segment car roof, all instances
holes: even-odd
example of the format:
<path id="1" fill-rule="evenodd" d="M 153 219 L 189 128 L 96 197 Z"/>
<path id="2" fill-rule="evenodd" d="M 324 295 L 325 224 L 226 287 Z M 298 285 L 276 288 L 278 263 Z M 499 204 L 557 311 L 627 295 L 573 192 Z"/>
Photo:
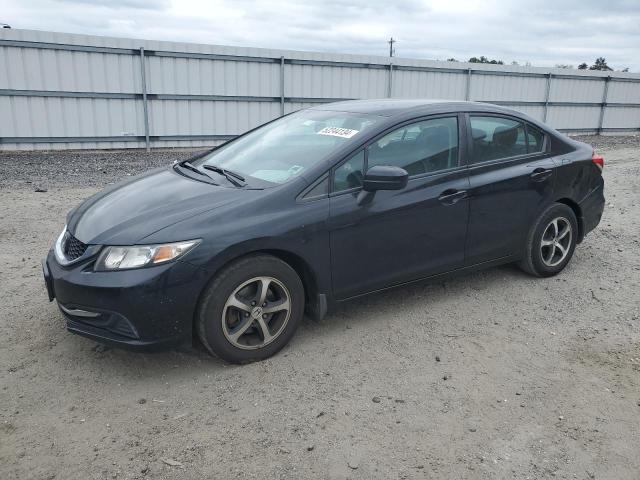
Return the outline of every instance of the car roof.
<path id="1" fill-rule="evenodd" d="M 475 111 L 505 113 L 522 115 L 521 113 L 510 109 L 487 103 L 463 101 L 428 99 L 371 99 L 367 100 L 354 100 L 334 102 L 320 105 L 310 108 L 314 110 L 339 111 L 368 114 L 389 117 L 393 117 L 409 113 L 416 114 L 425 114 L 446 112 Z"/>

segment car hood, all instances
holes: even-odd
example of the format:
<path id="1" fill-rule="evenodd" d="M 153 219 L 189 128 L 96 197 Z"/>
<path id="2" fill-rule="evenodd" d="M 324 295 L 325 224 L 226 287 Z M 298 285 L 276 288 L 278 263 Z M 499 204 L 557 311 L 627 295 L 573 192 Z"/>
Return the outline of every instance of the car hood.
<path id="1" fill-rule="evenodd" d="M 201 213 L 221 207 L 232 202 L 247 200 L 255 196 L 259 191 L 223 187 L 191 179 L 176 172 L 171 167 L 154 170 L 119 183 L 92 196 L 71 212 L 67 220 L 68 229 L 77 239 L 86 244 L 115 245 L 130 245 L 144 242 L 144 238 L 161 229 Z M 177 237 L 174 241 L 187 240 Z"/>

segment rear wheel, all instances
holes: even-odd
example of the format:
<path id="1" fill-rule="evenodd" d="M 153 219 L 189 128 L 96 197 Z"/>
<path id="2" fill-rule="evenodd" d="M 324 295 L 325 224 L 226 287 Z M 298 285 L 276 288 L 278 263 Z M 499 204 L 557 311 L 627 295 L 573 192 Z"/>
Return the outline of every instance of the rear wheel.
<path id="1" fill-rule="evenodd" d="M 535 222 L 528 236 L 525 248 L 525 256 L 518 265 L 526 272 L 536 276 L 543 277 L 553 276 L 563 270 L 572 258 L 577 240 L 578 228 L 577 220 L 572 209 L 564 204 L 555 203 L 542 213 Z"/>
<path id="2" fill-rule="evenodd" d="M 297 328 L 302 318 L 304 309 L 304 291 L 302 283 L 298 275 L 289 265 L 277 258 L 269 255 L 250 255 L 231 264 L 219 273 L 207 288 L 200 302 L 196 319 L 198 335 L 203 344 L 210 352 L 230 362 L 241 363 L 264 359 L 274 354 L 287 344 Z"/>

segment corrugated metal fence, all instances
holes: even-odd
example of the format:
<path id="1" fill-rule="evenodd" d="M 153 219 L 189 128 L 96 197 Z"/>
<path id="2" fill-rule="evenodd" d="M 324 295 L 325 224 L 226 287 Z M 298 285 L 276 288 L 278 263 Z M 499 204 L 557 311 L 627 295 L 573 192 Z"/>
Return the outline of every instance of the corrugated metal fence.
<path id="1" fill-rule="evenodd" d="M 330 54 L 100 37 L 36 31 L 1 29 L 0 34 L 0 149 L 103 148 L 187 146 L 214 145 L 283 114 L 315 104 L 354 98 L 433 98 L 483 101 L 513 107 L 566 132 L 640 132 L 640 75 L 615 72 L 599 72 L 430 61 L 355 55 Z"/>

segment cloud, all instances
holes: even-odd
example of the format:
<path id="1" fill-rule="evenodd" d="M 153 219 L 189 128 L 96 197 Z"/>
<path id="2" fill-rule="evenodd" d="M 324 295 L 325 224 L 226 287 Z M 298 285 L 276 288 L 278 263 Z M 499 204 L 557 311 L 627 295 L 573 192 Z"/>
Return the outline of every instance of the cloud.
<path id="1" fill-rule="evenodd" d="M 123 9 L 160 10 L 167 10 L 171 5 L 171 0 L 109 0 L 105 2 L 104 0 L 57 0 L 58 3 L 63 4 L 76 4 L 75 9 L 79 5 L 90 6 L 116 10 Z M 69 8 L 75 8 L 73 6 Z"/>
<path id="2" fill-rule="evenodd" d="M 634 71 L 640 71 L 640 5 L 637 0 L 534 0 L 525 3 L 506 0 L 467 1 L 373 0 L 325 0 L 319 3 L 300 0 L 120 0 L 101 2 L 86 0 L 33 0 L 29 2 L 18 0 L 0 0 L 0 21 L 16 27 L 77 33 L 230 45 L 381 55 L 388 55 L 388 40 L 391 35 L 397 40 L 396 55 L 409 58 L 444 59 L 452 57 L 462 60 L 478 55 L 541 66 L 565 64 L 593 63 L 596 57 L 604 56 L 613 68 L 629 67 Z"/>

